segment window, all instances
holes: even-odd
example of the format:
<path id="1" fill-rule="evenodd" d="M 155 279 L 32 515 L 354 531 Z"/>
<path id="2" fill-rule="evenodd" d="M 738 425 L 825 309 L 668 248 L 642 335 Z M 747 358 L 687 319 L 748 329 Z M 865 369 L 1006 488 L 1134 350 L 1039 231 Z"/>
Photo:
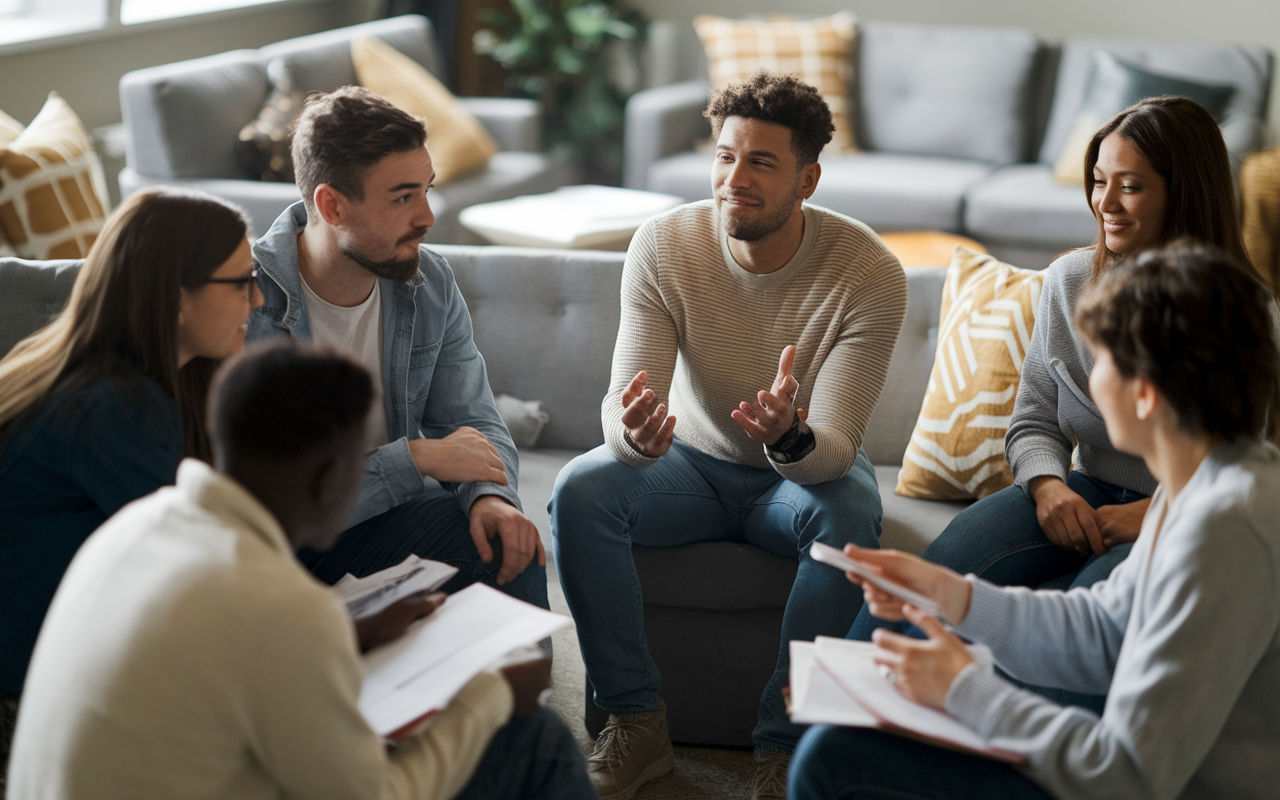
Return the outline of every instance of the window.
<path id="1" fill-rule="evenodd" d="M 0 48 L 18 45 L 25 47 L 34 42 L 51 39 L 63 40 L 86 34 L 94 36 L 111 35 L 112 30 L 118 31 L 123 27 L 158 21 L 264 5 L 289 2 L 305 2 L 309 0 L 0 0 Z"/>
<path id="2" fill-rule="evenodd" d="M 224 10 L 279 2 L 282 0 L 121 0 L 120 9 L 120 20 L 123 25 L 128 25 Z"/>

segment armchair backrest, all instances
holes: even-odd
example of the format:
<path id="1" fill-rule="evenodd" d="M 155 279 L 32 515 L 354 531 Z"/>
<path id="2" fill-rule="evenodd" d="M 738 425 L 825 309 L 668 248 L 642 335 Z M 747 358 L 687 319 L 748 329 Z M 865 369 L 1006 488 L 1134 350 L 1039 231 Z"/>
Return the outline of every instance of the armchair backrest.
<path id="1" fill-rule="evenodd" d="M 241 50 L 129 72 L 119 82 L 124 123 L 131 129 L 125 154 L 129 167 L 147 178 L 245 178 L 234 148 L 240 130 L 257 116 L 270 89 L 266 69 L 272 58 L 285 57 L 292 63 L 301 91 L 328 91 L 356 82 L 348 44 L 355 35 L 376 36 L 439 75 L 440 59 L 432 23 L 423 16 L 411 15 L 385 19 L 279 42 L 257 50 Z"/>
<path id="2" fill-rule="evenodd" d="M 8 353 L 17 342 L 51 322 L 65 306 L 82 260 L 35 261 L 15 258 L 0 258 L 0 357 Z"/>

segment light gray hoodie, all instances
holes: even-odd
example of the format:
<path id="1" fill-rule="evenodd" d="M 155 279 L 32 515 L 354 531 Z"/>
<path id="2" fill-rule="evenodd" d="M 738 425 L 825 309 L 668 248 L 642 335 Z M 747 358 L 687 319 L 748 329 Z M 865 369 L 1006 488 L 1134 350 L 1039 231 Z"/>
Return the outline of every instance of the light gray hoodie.
<path id="1" fill-rule="evenodd" d="M 997 587 L 974 577 L 970 609 L 956 633 L 991 647 L 998 664 L 1012 676 L 1031 683 L 1108 696 L 1102 717 L 1080 707 L 1063 707 L 1001 679 L 991 668 L 965 667 L 946 696 L 946 710 L 998 747 L 1026 755 L 1028 775 L 1058 798 L 1272 798 L 1280 796 L 1280 448 L 1246 438 L 1215 448 L 1171 504 L 1163 488 L 1156 492 L 1130 556 L 1103 582 L 1066 592 Z"/>

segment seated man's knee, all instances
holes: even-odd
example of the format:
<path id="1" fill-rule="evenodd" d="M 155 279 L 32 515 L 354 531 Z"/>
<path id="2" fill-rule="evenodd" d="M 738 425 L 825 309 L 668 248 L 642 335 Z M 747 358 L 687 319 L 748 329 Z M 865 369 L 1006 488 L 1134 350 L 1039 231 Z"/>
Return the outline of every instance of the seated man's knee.
<path id="1" fill-rule="evenodd" d="M 632 476 L 624 474 L 636 470 L 616 460 L 606 447 L 602 446 L 579 456 L 570 461 L 557 476 L 547 509 L 555 529 L 561 515 L 580 514 L 584 509 L 600 505 L 617 493 L 618 483 Z"/>

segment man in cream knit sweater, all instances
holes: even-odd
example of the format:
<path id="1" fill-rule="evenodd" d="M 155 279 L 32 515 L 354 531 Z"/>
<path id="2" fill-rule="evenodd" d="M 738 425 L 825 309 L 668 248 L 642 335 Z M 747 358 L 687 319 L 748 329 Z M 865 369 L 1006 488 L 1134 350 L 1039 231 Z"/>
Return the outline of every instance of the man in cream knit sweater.
<path id="1" fill-rule="evenodd" d="M 866 225 L 805 203 L 820 180 L 819 153 L 833 135 L 831 112 L 816 90 L 793 78 L 761 74 L 714 94 L 706 113 L 717 139 L 712 176 L 714 199 L 683 206 L 647 222 L 632 240 L 623 274 L 621 321 L 602 418 L 606 444 L 576 459 L 561 472 L 549 507 L 559 574 L 575 621 L 596 704 L 611 714 L 587 764 L 604 800 L 630 798 L 641 783 L 672 769 L 672 752 L 660 692 L 660 676 L 644 642 L 641 594 L 630 545 L 668 546 L 722 539 L 746 541 L 801 561 L 786 610 L 776 670 L 763 691 L 757 728 L 755 798 L 784 796 L 786 765 L 802 729 L 789 723 L 780 690 L 787 684 L 788 640 L 845 635 L 862 601 L 839 572 L 809 560 L 810 544 L 877 546 L 882 512 L 873 471 L 861 445 L 868 418 L 877 404 L 906 308 L 907 281 L 897 260 Z"/>
<path id="2" fill-rule="evenodd" d="M 190 459 L 181 463 L 176 484 L 128 505 L 96 532 L 73 561 L 56 595 L 37 643 L 19 717 L 9 776 L 10 799 L 236 798 L 415 798 L 558 798 L 586 800 L 596 797 L 571 734 L 551 712 L 538 708 L 537 697 L 550 681 L 546 659 L 478 676 L 420 732 L 389 752 L 358 710 L 361 671 L 353 625 L 339 597 L 306 572 L 293 553 L 301 544 L 323 549 L 339 535 L 360 487 L 367 416 L 375 393 L 368 372 L 339 356 L 279 346 L 243 358 L 223 372 L 210 398 L 215 467 Z M 434 596 L 425 603 L 427 613 L 443 599 Z"/>

